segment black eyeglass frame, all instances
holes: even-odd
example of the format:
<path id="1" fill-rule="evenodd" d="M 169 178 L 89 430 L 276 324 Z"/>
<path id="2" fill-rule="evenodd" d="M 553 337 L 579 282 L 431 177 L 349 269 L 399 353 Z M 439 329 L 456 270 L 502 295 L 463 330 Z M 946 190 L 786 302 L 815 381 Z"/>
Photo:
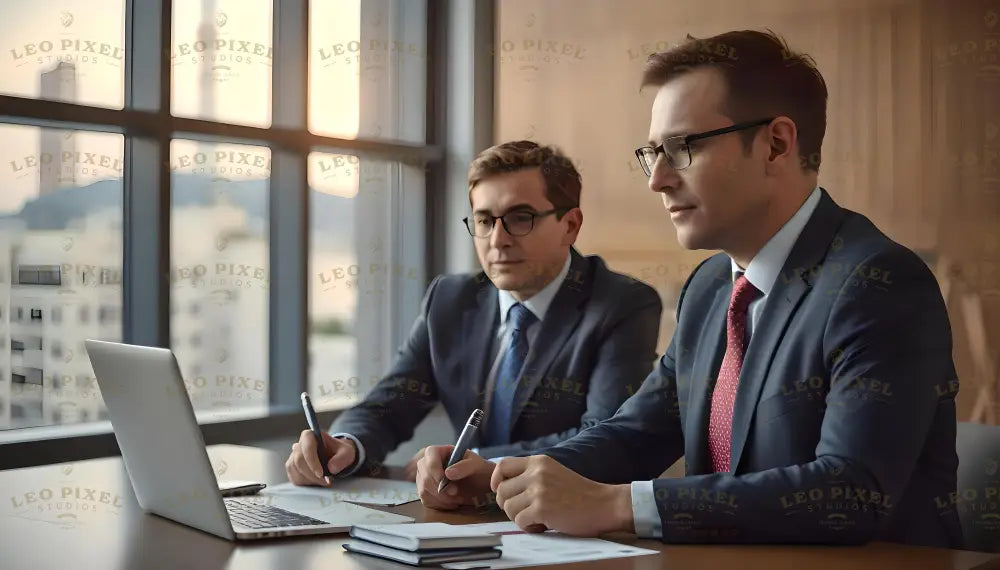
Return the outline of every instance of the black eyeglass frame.
<path id="1" fill-rule="evenodd" d="M 651 177 L 652 166 L 643 158 L 644 150 L 651 149 L 656 157 L 663 153 L 673 169 L 682 170 L 690 166 L 693 160 L 690 151 L 690 144 L 694 141 L 760 126 L 771 123 L 776 117 L 742 122 L 730 126 L 694 134 L 673 136 L 665 139 L 663 143 L 654 147 L 647 145 L 635 149 L 634 153 L 643 171 L 647 177 Z M 677 168 L 672 162 L 669 155 L 664 150 L 670 141 L 681 140 L 681 147 L 687 152 L 688 158 L 687 165 Z"/>
<path id="2" fill-rule="evenodd" d="M 549 215 L 556 214 L 557 218 L 573 209 L 571 208 L 561 207 L 540 212 L 536 212 L 529 210 L 515 210 L 507 212 L 501 216 L 483 215 L 491 219 L 491 224 L 490 231 L 484 236 L 478 236 L 475 234 L 474 227 L 469 225 L 470 218 L 465 216 L 462 220 L 470 236 L 486 238 L 492 234 L 496 227 L 496 220 L 500 221 L 504 229 L 509 235 L 517 237 L 522 237 L 533 231 L 535 222 L 537 218 L 544 217 Z M 514 214 L 528 214 L 532 216 L 531 221 L 531 225 L 528 230 L 523 233 L 518 234 L 511 232 L 505 217 Z"/>

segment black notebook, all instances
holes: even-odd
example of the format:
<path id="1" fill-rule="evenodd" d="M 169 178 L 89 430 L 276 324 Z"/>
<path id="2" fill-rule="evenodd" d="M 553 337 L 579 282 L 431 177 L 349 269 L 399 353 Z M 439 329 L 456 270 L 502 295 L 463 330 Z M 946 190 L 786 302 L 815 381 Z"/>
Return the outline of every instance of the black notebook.
<path id="1" fill-rule="evenodd" d="M 343 544 L 343 548 L 350 552 L 369 555 L 407 564 L 417 566 L 439 565 L 444 563 L 483 560 L 499 558 L 503 552 L 498 548 L 452 549 L 440 549 L 424 550 L 415 552 L 388 547 L 362 540 L 355 539 Z"/>
<path id="2" fill-rule="evenodd" d="M 452 525 L 444 523 L 417 523 L 407 524 L 356 525 L 351 527 L 350 536 L 377 544 L 411 552 L 433 549 L 463 549 L 488 548 L 501 546 L 502 540 L 500 535 L 491 534 L 467 528 L 463 525 Z"/>

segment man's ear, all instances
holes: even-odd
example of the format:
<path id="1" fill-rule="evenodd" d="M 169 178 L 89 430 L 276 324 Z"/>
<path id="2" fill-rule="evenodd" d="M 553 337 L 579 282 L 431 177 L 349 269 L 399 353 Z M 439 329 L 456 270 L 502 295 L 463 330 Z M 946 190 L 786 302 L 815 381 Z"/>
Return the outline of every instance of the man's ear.
<path id="1" fill-rule="evenodd" d="M 574 245 L 582 226 L 583 218 L 582 210 L 578 207 L 574 207 L 563 215 L 562 220 L 567 222 L 566 231 L 564 235 L 564 240 L 562 245 Z"/>
<path id="2" fill-rule="evenodd" d="M 798 141 L 796 125 L 789 119 L 785 117 L 778 117 L 772 124 L 768 132 L 768 142 L 770 147 L 768 161 L 769 165 L 781 160 L 784 162 L 791 161 L 799 162 L 798 151 Z"/>

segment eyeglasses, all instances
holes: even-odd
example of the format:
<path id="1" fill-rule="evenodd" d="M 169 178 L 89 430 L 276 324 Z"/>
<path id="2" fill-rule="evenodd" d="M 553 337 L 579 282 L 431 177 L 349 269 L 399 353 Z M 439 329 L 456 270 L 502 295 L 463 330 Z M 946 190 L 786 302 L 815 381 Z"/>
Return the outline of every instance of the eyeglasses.
<path id="1" fill-rule="evenodd" d="M 532 231 L 536 218 L 542 217 L 554 214 L 561 215 L 572 208 L 556 208 L 547 211 L 535 212 L 528 210 L 515 210 L 498 217 L 483 213 L 474 214 L 471 218 L 465 217 L 463 221 L 469 233 L 474 237 L 487 237 L 491 235 L 496 224 L 496 220 L 500 220 L 506 232 L 511 235 L 519 237 L 526 235 Z"/>
<path id="2" fill-rule="evenodd" d="M 770 123 L 774 118 L 758 120 L 738 123 L 727 127 L 690 135 L 682 135 L 666 138 L 662 144 L 655 147 L 646 145 L 635 150 L 635 154 L 644 173 L 649 177 L 660 153 L 664 154 L 670 167 L 675 170 L 680 170 L 688 167 L 692 163 L 690 144 L 694 141 L 760 126 Z"/>

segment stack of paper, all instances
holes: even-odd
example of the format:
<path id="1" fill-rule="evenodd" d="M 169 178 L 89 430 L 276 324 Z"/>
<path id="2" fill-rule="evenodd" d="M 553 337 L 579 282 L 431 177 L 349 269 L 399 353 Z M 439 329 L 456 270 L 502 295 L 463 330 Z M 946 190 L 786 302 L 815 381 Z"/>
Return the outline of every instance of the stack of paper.
<path id="1" fill-rule="evenodd" d="M 502 543 L 500 535 L 480 531 L 464 526 L 441 523 L 421 523 L 402 525 L 355 525 L 349 530 L 353 540 L 343 545 L 345 549 L 352 552 L 370 555 L 418 566 L 454 562 L 483 560 L 501 557 L 501 552 L 497 547 Z"/>

